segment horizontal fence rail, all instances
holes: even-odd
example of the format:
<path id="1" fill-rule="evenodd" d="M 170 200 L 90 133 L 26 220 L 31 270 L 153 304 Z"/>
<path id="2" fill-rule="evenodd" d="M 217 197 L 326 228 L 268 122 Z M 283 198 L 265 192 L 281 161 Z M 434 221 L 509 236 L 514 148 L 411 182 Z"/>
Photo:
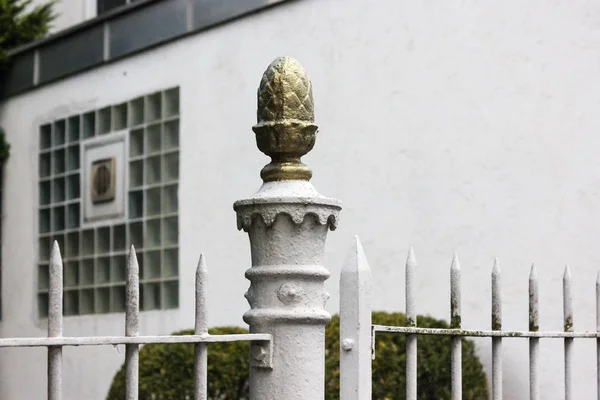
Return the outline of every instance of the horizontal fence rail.
<path id="1" fill-rule="evenodd" d="M 207 309 L 206 292 L 207 270 L 204 258 L 201 254 L 196 273 L 196 300 L 195 335 L 159 336 L 139 336 L 139 268 L 134 247 L 130 250 L 127 266 L 125 325 L 125 336 L 69 337 L 63 336 L 63 264 L 58 243 L 54 241 L 50 258 L 49 291 L 48 338 L 0 338 L 0 348 L 31 347 L 48 347 L 48 400 L 60 400 L 62 396 L 62 348 L 66 346 L 126 345 L 125 364 L 126 377 L 125 400 L 138 400 L 139 360 L 139 345 L 163 343 L 164 344 L 189 343 L 196 344 L 195 369 L 195 400 L 207 400 L 207 347 L 209 343 L 243 341 L 249 341 L 263 350 L 266 356 L 262 361 L 250 364 L 254 367 L 263 368 L 271 368 L 272 340 L 271 334 L 256 333 L 242 334 L 210 335 L 207 328 Z"/>
<path id="2" fill-rule="evenodd" d="M 76 337 L 44 338 L 6 338 L 0 339 L 0 348 L 17 347 L 38 347 L 59 346 L 63 347 L 70 346 L 92 346 L 157 344 L 161 343 L 166 344 L 189 343 L 195 344 L 200 343 L 234 342 L 239 341 L 271 342 L 272 334 L 265 334 L 258 333 L 254 334 L 243 334 L 205 335 L 157 336 L 138 336 L 134 337 L 120 336 Z"/>
<path id="3" fill-rule="evenodd" d="M 397 333 L 406 334 L 449 336 L 474 337 L 491 337 L 514 338 L 600 338 L 600 332 L 591 332 L 587 331 L 579 332 L 542 332 L 520 331 L 491 331 L 477 330 L 455 329 L 422 328 L 395 326 L 373 325 L 371 329 L 375 332 Z"/>
<path id="4" fill-rule="evenodd" d="M 375 342 L 377 333 L 389 333 L 406 335 L 406 400 L 417 400 L 417 336 L 422 335 L 444 336 L 450 338 L 451 359 L 450 363 L 451 379 L 451 399 L 457 400 L 462 398 L 462 356 L 461 341 L 463 337 L 488 337 L 492 339 L 492 400 L 499 400 L 503 399 L 502 388 L 502 339 L 507 338 L 526 338 L 529 342 L 529 387 L 530 399 L 539 400 L 539 339 L 562 339 L 564 343 L 564 400 L 573 400 L 573 339 L 596 339 L 597 353 L 597 398 L 600 400 L 600 271 L 596 281 L 596 331 L 575 331 L 573 327 L 573 305 L 571 284 L 572 280 L 569 266 L 565 267 L 562 283 L 564 331 L 539 331 L 539 295 L 537 270 L 533 265 L 529 275 L 529 325 L 526 331 L 514 331 L 502 330 L 502 310 L 501 273 L 499 261 L 495 259 L 491 274 L 491 330 L 463 329 L 461 321 L 461 270 L 457 254 L 453 257 L 450 269 L 450 328 L 430 328 L 418 327 L 415 284 L 417 268 L 417 264 L 413 249 L 410 248 L 405 266 L 406 326 L 390 326 L 373 324 L 369 326 L 362 325 L 362 329 L 371 329 L 370 351 L 374 360 L 376 352 Z M 355 281 L 341 280 L 341 296 L 348 298 L 363 296 L 365 288 L 371 285 L 371 273 L 362 273 Z M 355 304 L 340 302 L 340 326 L 350 323 L 343 318 L 350 318 L 372 312 L 366 304 Z M 342 394 L 351 388 L 355 381 L 341 375 Z M 356 260 L 355 269 L 368 270 L 368 265 L 363 255 L 364 261 Z M 350 306 L 360 307 L 353 312 L 343 311 Z M 355 396 L 346 396 L 341 400 L 360 400 Z M 349 334 L 340 329 L 340 341 Z M 341 373 L 353 368 L 341 365 Z M 341 364 L 348 361 L 340 357 Z"/>

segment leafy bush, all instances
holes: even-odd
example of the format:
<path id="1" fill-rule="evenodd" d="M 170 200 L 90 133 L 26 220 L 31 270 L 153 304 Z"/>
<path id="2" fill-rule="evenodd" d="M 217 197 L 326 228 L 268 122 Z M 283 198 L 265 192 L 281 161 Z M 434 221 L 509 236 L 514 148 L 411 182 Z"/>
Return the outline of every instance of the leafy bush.
<path id="1" fill-rule="evenodd" d="M 194 346 L 189 344 L 155 344 L 144 346 L 140 351 L 140 400 L 193 399 L 194 381 Z M 208 398 L 212 400 L 234 400 L 247 399 L 249 369 L 248 365 L 249 347 L 248 342 L 210 343 L 208 354 Z M 418 336 L 418 399 L 450 399 L 451 380 L 450 375 L 450 339 L 446 337 Z M 405 347 L 406 339 L 404 335 L 378 333 L 376 340 L 377 357 L 373 362 L 373 399 L 386 399 L 405 398 Z M 481 364 L 476 355 L 474 343 L 468 340 L 463 340 L 462 362 L 463 366 L 463 400 L 488 399 L 487 381 Z M 326 329 L 326 356 L 325 399 L 330 400 L 339 400 L 339 317 L 335 315 Z M 405 315 L 400 313 L 373 312 L 372 320 L 375 325 L 405 325 Z M 125 386 L 124 365 L 114 378 L 107 400 L 124 400 Z M 419 327 L 449 328 L 446 322 L 419 315 Z M 248 333 L 243 328 L 224 327 L 208 330 L 212 334 Z M 175 334 L 193 334 L 190 329 Z"/>
<path id="2" fill-rule="evenodd" d="M 418 400 L 451 399 L 450 348 L 450 337 L 418 336 L 417 365 L 417 382 Z M 377 332 L 376 339 L 376 357 L 372 364 L 372 399 L 398 399 L 405 398 L 406 335 Z M 487 382 L 483 367 L 476 354 L 474 342 L 464 339 L 462 344 L 463 390 L 463 400 L 480 400 L 488 398 Z M 339 400 L 339 316 L 334 316 L 326 331 L 326 400 Z M 379 325 L 405 326 L 405 315 L 400 313 L 372 312 L 372 323 Z M 424 316 L 418 316 L 418 326 L 426 328 L 450 328 L 447 322 Z"/>
<path id="3" fill-rule="evenodd" d="M 194 399 L 194 364 L 195 352 L 193 344 L 150 344 L 142 347 L 139 357 L 140 361 L 139 374 L 139 400 L 165 400 Z M 208 345 L 208 385 L 209 399 L 214 400 L 238 399 L 242 400 L 247 399 L 249 368 L 249 342 L 229 342 L 227 343 L 213 343 Z M 114 378 L 107 399 L 112 400 L 125 400 L 125 365 L 123 365 Z M 249 333 L 245 329 L 234 327 L 209 328 L 209 333 L 213 335 Z M 188 335 L 193 334 L 193 330 L 183 330 L 173 335 Z"/>

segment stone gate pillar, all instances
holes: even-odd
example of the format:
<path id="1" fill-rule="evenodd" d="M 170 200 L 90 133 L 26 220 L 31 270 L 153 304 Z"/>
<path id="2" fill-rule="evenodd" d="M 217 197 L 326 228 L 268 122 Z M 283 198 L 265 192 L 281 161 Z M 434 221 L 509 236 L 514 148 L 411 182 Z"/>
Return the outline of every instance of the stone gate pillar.
<path id="1" fill-rule="evenodd" d="M 264 184 L 252 197 L 234 203 L 238 227 L 248 233 L 250 239 L 252 266 L 246 273 L 251 286 L 245 295 L 251 307 L 244 317 L 252 333 L 269 333 L 273 335 L 272 369 L 250 368 L 250 400 L 322 400 L 324 396 L 324 348 L 325 326 L 331 318 L 323 307 L 329 296 L 324 287 L 324 282 L 330 275 L 322 263 L 327 232 L 336 228 L 341 204 L 338 200 L 327 198 L 319 194 L 309 181 L 313 172 L 299 160 L 314 147 L 317 128 L 315 124 L 311 82 L 300 64 L 292 58 L 283 57 L 275 59 L 264 73 L 258 91 L 257 124 L 253 127 L 258 148 L 273 160 L 260 171 Z M 251 363 L 260 363 L 266 355 L 264 349 L 254 345 L 251 349 Z"/>

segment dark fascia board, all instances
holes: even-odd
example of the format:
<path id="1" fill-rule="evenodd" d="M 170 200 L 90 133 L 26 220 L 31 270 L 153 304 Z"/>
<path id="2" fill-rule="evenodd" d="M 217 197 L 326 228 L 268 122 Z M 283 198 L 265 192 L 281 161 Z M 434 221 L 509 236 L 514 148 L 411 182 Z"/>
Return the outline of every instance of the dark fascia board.
<path id="1" fill-rule="evenodd" d="M 12 59 L 20 61 L 9 66 L 7 71 L 0 74 L 0 100 L 37 88 L 41 86 L 138 53 L 189 35 L 206 30 L 292 0 L 188 0 L 187 13 L 192 13 L 191 18 L 185 18 L 192 21 L 191 26 L 185 26 L 184 30 L 175 31 L 158 38 L 154 38 L 129 47 L 128 51 L 119 53 L 111 57 L 110 25 L 130 18 L 134 24 L 137 15 L 147 15 L 154 12 L 158 18 L 162 15 L 160 10 L 169 9 L 158 3 L 179 2 L 183 0 L 141 0 L 113 10 L 91 20 L 86 21 L 40 40 L 28 44 L 13 50 L 9 53 Z M 105 56 L 101 61 L 97 57 L 75 69 L 71 66 L 65 66 L 64 71 L 52 71 L 52 73 L 39 73 L 46 67 L 43 62 L 44 57 L 40 57 L 40 52 L 56 49 L 68 51 L 62 47 L 76 42 L 79 36 L 82 40 L 98 29 L 102 29 L 106 32 L 101 44 Z M 23 60 L 31 60 L 32 65 L 26 67 L 33 72 L 30 77 L 22 73 L 16 73 L 10 69 L 23 68 Z M 200 19 L 193 16 L 200 10 L 205 10 L 208 17 Z M 8 78 L 18 77 L 21 81 L 14 81 L 8 82 Z M 53 63 L 57 65 L 60 69 L 60 63 Z M 45 80 L 46 75 L 51 78 Z"/>
<path id="2" fill-rule="evenodd" d="M 46 44 L 55 42 L 79 32 L 87 30 L 96 26 L 101 25 L 106 21 L 108 21 L 120 16 L 133 12 L 141 8 L 146 7 L 150 4 L 162 1 L 170 1 L 168 0 L 141 0 L 136 2 L 127 4 L 109 11 L 101 15 L 89 20 L 87 20 L 75 25 L 57 32 L 44 38 L 37 40 L 11 50 L 8 54 L 12 56 L 32 49 L 36 49 Z"/>

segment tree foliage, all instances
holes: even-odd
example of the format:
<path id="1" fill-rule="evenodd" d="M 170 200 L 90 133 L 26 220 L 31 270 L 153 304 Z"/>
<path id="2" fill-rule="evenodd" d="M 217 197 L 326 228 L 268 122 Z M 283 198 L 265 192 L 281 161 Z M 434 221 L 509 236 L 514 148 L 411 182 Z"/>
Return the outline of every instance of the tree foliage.
<path id="1" fill-rule="evenodd" d="M 0 0 L 0 65 L 5 64 L 7 60 L 9 51 L 17 47 L 43 37 L 48 33 L 51 23 L 56 17 L 53 11 L 53 7 L 57 0 L 52 0 L 46 3 L 32 7 L 32 0 Z"/>
<path id="2" fill-rule="evenodd" d="M 189 344 L 153 344 L 144 346 L 140 351 L 140 400 L 192 399 L 194 387 L 194 346 Z M 208 347 L 208 400 L 244 400 L 248 398 L 249 346 L 247 342 L 211 343 Z M 450 373 L 450 337 L 419 336 L 418 341 L 418 399 L 450 399 L 451 380 Z M 404 335 L 378 334 L 376 338 L 377 357 L 373 362 L 373 398 L 386 400 L 405 398 L 405 351 L 406 339 Z M 475 352 L 474 342 L 463 339 L 462 359 L 463 371 L 463 400 L 482 400 L 488 398 L 487 382 L 483 368 Z M 339 400 L 339 317 L 335 315 L 326 329 L 326 353 L 325 400 Z M 372 323 L 384 325 L 405 325 L 405 315 L 400 313 L 373 312 Z M 125 391 L 125 371 L 123 366 L 114 378 L 107 400 L 123 400 Z M 426 327 L 449 328 L 446 322 L 419 315 L 419 326 Z M 247 333 L 245 329 L 227 327 L 208 330 L 212 334 Z M 190 329 L 175 334 L 193 334 Z"/>
<path id="3" fill-rule="evenodd" d="M 32 0 L 0 0 L 0 79 L 3 72 L 7 66 L 9 61 L 9 51 L 37 39 L 44 37 L 48 32 L 52 22 L 56 17 L 53 11 L 53 7 L 57 0 L 50 0 L 49 2 L 33 7 Z M 10 146 L 6 141 L 4 132 L 0 127 L 0 166 L 2 166 L 8 157 Z"/>
<path id="4" fill-rule="evenodd" d="M 8 158 L 10 153 L 10 144 L 8 144 L 5 138 L 5 134 L 4 130 L 0 127 L 0 167 L 2 167 L 5 162 Z"/>

